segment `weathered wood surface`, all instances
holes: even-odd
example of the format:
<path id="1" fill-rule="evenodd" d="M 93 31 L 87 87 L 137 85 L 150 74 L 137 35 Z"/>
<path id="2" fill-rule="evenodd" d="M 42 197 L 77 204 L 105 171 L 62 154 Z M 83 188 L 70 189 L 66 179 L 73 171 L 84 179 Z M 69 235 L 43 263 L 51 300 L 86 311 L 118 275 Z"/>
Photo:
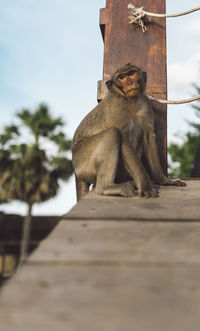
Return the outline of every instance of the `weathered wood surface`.
<path id="1" fill-rule="evenodd" d="M 52 265 L 28 265 L 23 268 L 23 273 L 17 276 L 2 294 L 0 314 L 1 331 L 33 331 L 37 330 L 60 331 L 78 331 L 82 330 L 93 331 L 178 331 L 199 331 L 200 290 L 199 265 L 195 264 L 188 265 L 144 265 L 132 267 L 94 266 L 70 266 L 60 265 L 56 267 Z"/>
<path id="2" fill-rule="evenodd" d="M 122 0 L 107 0 L 106 7 L 100 11 L 100 25 L 103 30 L 104 46 L 104 70 L 103 77 L 105 80 L 109 78 L 119 66 L 122 66 L 127 63 L 131 62 L 147 71 L 148 75 L 147 89 L 148 93 L 159 94 L 167 93 L 166 85 L 166 19 L 154 18 L 153 23 L 149 25 L 147 30 L 144 34 L 140 28 L 129 24 L 128 17 L 128 5 L 130 2 L 137 7 L 144 7 L 144 10 L 161 13 L 165 13 L 165 0 Z"/>
<path id="3" fill-rule="evenodd" d="M 125 205 L 121 204 L 119 198 L 111 198 L 99 197 L 90 194 L 83 200 L 67 215 L 63 219 L 49 236 L 32 255 L 27 263 L 1 291 L 0 302 L 0 323 L 2 331 L 33 331 L 37 330 L 60 331 L 78 331 L 82 330 L 93 331 L 189 331 L 199 330 L 200 292 L 200 210 L 196 200 L 200 201 L 200 181 L 187 181 L 188 186 L 184 188 L 161 188 L 161 197 L 156 199 L 141 199 L 139 219 L 135 218 L 132 206 L 140 203 L 138 198 L 128 199 L 121 199 Z M 184 207 L 189 202 L 186 208 L 191 208 L 187 219 L 180 216 L 178 221 L 170 217 L 172 212 L 170 203 L 172 191 L 175 201 Z M 96 219 L 90 214 L 89 220 L 86 219 L 86 209 L 95 207 L 100 200 L 97 212 L 104 208 L 104 219 Z M 159 209 L 156 204 L 164 203 L 164 198 L 166 206 L 170 206 L 166 218 L 158 218 Z M 145 216 L 148 212 L 151 201 L 154 206 L 154 220 Z M 109 210 L 107 202 L 114 215 L 118 214 L 117 220 L 107 214 Z M 132 209 L 132 220 L 130 214 L 128 220 L 123 216 L 127 214 L 127 209 Z M 142 211 L 146 209 L 146 214 Z"/>
<path id="4" fill-rule="evenodd" d="M 177 222 L 156 222 L 124 221 L 122 218 L 121 222 L 117 221 L 108 221 L 110 222 L 94 221 L 85 223 L 84 221 L 62 221 L 46 242 L 45 241 L 30 259 L 29 262 L 34 263 L 60 263 L 80 265 L 89 264 L 124 265 L 134 265 L 134 263 L 182 263 L 186 262 L 195 263 L 200 263 L 200 222 L 193 223 L 185 222 L 180 224 Z"/>
<path id="5" fill-rule="evenodd" d="M 150 199 L 136 197 L 132 198 L 110 197 L 103 197 L 105 196 L 98 197 L 95 193 L 91 192 L 85 200 L 80 201 L 78 207 L 73 208 L 70 213 L 63 217 L 65 219 L 88 219 L 123 220 L 146 220 L 179 221 L 177 220 L 186 221 L 199 221 L 200 215 L 200 189 L 198 180 L 187 180 L 187 187 L 162 187 L 160 191 L 160 198 Z"/>
<path id="6" fill-rule="evenodd" d="M 157 13 L 165 13 L 165 0 L 106 0 L 106 8 L 101 9 L 100 14 L 100 25 L 104 41 L 104 61 L 103 80 L 98 83 L 98 95 L 97 99 L 100 100 L 106 95 L 105 81 L 120 67 L 130 62 L 140 67 L 148 73 L 146 93 L 158 98 L 166 99 L 167 95 L 166 55 L 166 23 L 165 19 L 159 18 L 154 18 L 152 23 L 148 27 L 147 31 L 143 33 L 140 28 L 129 24 L 128 19 L 128 5 L 130 2 L 137 7 L 144 7 L 144 10 Z M 164 170 L 166 170 L 167 160 L 167 138 L 166 105 L 153 103 L 155 117 L 155 128 L 157 136 L 157 142 L 162 165 Z"/>

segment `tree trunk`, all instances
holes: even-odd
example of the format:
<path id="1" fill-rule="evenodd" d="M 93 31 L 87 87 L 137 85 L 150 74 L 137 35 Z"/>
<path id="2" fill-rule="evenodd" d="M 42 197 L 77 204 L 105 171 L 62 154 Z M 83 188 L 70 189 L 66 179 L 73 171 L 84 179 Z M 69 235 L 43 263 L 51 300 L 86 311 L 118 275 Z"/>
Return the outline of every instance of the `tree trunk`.
<path id="1" fill-rule="evenodd" d="M 32 204 L 31 202 L 28 206 L 28 212 L 26 217 L 24 218 L 22 232 L 21 244 L 20 253 L 19 265 L 20 265 L 27 260 L 29 253 L 30 234 L 31 230 L 32 216 Z"/>
<path id="2" fill-rule="evenodd" d="M 200 178 L 200 147 L 198 147 L 195 154 L 194 161 L 193 165 L 192 174 L 191 174 L 193 178 Z"/>

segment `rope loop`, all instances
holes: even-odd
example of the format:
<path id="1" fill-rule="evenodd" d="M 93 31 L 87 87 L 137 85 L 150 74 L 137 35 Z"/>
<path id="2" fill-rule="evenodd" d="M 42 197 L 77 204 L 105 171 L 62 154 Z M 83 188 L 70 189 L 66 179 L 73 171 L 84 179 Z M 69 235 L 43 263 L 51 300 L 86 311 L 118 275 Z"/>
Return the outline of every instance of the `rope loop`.
<path id="1" fill-rule="evenodd" d="M 154 17 L 164 18 L 177 17 L 181 16 L 186 15 L 195 11 L 196 11 L 200 10 L 200 7 L 197 7 L 187 11 L 174 14 L 160 14 L 149 12 L 143 10 L 143 7 L 138 8 L 134 6 L 130 3 L 129 5 L 128 3 L 129 17 L 129 23 L 131 24 L 135 24 L 140 26 L 143 32 L 147 31 L 145 30 L 147 29 L 145 24 L 149 24 L 151 22 L 151 18 Z"/>

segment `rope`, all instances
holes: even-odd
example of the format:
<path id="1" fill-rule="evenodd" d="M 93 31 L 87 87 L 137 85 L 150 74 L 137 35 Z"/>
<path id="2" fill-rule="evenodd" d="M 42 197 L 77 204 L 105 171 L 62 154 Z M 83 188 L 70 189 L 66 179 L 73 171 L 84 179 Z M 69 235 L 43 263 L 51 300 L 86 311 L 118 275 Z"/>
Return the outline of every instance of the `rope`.
<path id="1" fill-rule="evenodd" d="M 130 3 L 128 6 L 129 12 L 129 23 L 132 24 L 136 24 L 140 26 L 141 26 L 143 32 L 145 32 L 147 28 L 146 29 L 145 22 L 146 24 L 150 23 L 152 17 L 166 18 L 183 16 L 193 12 L 196 11 L 200 10 L 200 7 L 197 7 L 187 11 L 178 13 L 176 14 L 158 14 L 150 12 L 145 11 L 144 12 L 143 7 L 139 8 L 137 8 Z"/>
<path id="2" fill-rule="evenodd" d="M 200 95 L 189 99 L 179 100 L 170 100 L 158 99 L 151 96 L 148 96 L 149 99 L 158 103 L 165 104 L 170 104 L 174 105 L 179 104 L 189 103 L 195 101 L 200 100 Z"/>
<path id="3" fill-rule="evenodd" d="M 145 23 L 148 24 L 150 23 L 152 17 L 166 18 L 183 16 L 196 11 L 200 10 L 200 6 L 187 11 L 178 13 L 176 14 L 160 14 L 149 12 L 143 10 L 143 7 L 137 8 L 130 3 L 128 6 L 129 12 L 129 23 L 131 24 L 135 24 L 139 25 L 142 29 L 143 32 L 145 32 L 147 28 L 146 29 Z M 180 100 L 168 100 L 158 99 L 151 96 L 148 96 L 149 99 L 156 102 L 163 104 L 171 104 L 173 105 L 178 104 L 182 104 L 200 100 L 200 94 L 199 96 L 188 99 Z"/>

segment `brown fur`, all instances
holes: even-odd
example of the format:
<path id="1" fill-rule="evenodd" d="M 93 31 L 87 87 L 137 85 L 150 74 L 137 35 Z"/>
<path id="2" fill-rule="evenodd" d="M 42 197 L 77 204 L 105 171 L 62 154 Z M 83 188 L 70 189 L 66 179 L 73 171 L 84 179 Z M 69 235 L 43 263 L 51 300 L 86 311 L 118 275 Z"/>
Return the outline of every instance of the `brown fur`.
<path id="1" fill-rule="evenodd" d="M 137 193 L 141 196 L 152 197 L 158 196 L 158 191 L 153 186 L 152 182 L 160 185 L 176 185 L 183 186 L 186 184 L 179 179 L 175 180 L 167 178 L 164 174 L 160 164 L 155 138 L 152 107 L 149 99 L 144 94 L 146 79 L 146 73 L 139 68 L 130 64 L 128 64 L 123 67 L 118 69 L 110 80 L 107 82 L 108 92 L 104 100 L 93 109 L 82 121 L 76 131 L 73 139 L 72 150 L 73 163 L 77 181 L 77 199 L 82 198 L 88 191 L 90 185 L 94 184 L 96 193 L 106 195 L 118 195 L 126 197 L 130 197 Z"/>

